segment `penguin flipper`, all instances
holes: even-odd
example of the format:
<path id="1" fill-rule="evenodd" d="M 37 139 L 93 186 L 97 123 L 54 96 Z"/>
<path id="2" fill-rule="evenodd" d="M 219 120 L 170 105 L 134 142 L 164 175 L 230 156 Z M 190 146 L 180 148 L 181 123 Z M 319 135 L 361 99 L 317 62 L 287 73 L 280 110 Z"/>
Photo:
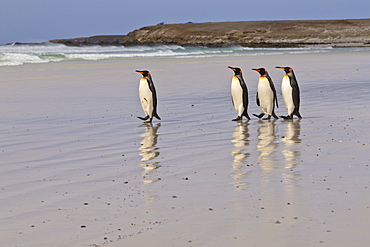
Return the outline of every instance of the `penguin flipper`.
<path id="1" fill-rule="evenodd" d="M 154 111 L 153 113 L 153 117 L 155 117 L 160 120 L 161 120 L 161 119 L 156 112 L 157 106 L 157 95 L 155 87 L 152 79 L 150 75 L 148 78 L 149 78 L 148 82 L 150 91 L 152 92 L 153 106 Z"/>
<path id="2" fill-rule="evenodd" d="M 145 116 L 147 117 L 142 117 L 138 116 L 137 118 L 138 118 L 145 121 L 145 120 L 149 119 L 149 115 Z"/>
<path id="3" fill-rule="evenodd" d="M 258 91 L 256 95 L 256 100 L 257 106 L 260 106 L 260 100 L 259 102 Z M 254 115 L 254 114 L 253 113 L 253 115 Z"/>
<path id="4" fill-rule="evenodd" d="M 277 108 L 279 108 L 278 103 L 278 101 L 276 91 L 274 87 L 273 87 L 274 101 Z"/>
<path id="5" fill-rule="evenodd" d="M 303 118 L 300 115 L 299 111 L 300 105 L 299 90 L 297 93 L 294 89 L 293 92 L 293 96 L 292 94 L 293 98 L 294 110 L 291 115 L 295 115 L 299 118 Z"/>
<path id="6" fill-rule="evenodd" d="M 276 107 L 279 108 L 278 103 L 278 101 L 276 96 L 275 94 L 275 97 Z M 276 94 L 276 92 L 274 93 Z"/>
<path id="7" fill-rule="evenodd" d="M 270 87 L 273 92 L 274 97 L 274 101 L 276 105 L 277 109 L 278 107 L 278 103 L 276 90 L 272 80 L 270 76 L 268 75 L 266 75 L 267 80 L 268 79 Z"/>
<path id="8" fill-rule="evenodd" d="M 248 97 L 248 90 L 246 85 L 243 79 L 242 83 L 240 83 L 243 90 L 242 99 L 243 97 L 243 105 L 245 109 L 244 111 L 246 112 L 246 110 L 248 107 L 249 102 Z"/>

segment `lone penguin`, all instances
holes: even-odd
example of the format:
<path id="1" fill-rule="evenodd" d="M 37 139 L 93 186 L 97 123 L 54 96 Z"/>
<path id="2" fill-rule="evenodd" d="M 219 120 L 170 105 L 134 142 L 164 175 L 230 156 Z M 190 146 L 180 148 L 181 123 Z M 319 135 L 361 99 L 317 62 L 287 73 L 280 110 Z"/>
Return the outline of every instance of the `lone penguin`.
<path id="1" fill-rule="evenodd" d="M 281 67 L 277 66 L 276 68 L 284 70 L 286 74 L 283 76 L 281 87 L 282 95 L 284 102 L 286 108 L 288 112 L 288 116 L 281 116 L 282 118 L 287 119 L 292 119 L 295 114 L 298 118 L 302 118 L 299 112 L 300 102 L 300 92 L 297 80 L 294 73 L 292 68 L 290 67 Z"/>
<path id="2" fill-rule="evenodd" d="M 242 120 L 243 115 L 244 116 L 249 120 L 251 119 L 250 118 L 247 111 L 248 111 L 248 90 L 246 85 L 242 76 L 242 70 L 239 68 L 227 66 L 232 70 L 233 70 L 235 74 L 232 79 L 231 84 L 231 90 L 232 100 L 235 110 L 238 114 L 237 118 L 231 120 L 233 121 L 237 121 Z"/>
<path id="3" fill-rule="evenodd" d="M 145 117 L 138 117 L 139 119 L 144 120 L 149 120 L 144 123 L 151 123 L 153 118 L 154 117 L 155 117 L 160 120 L 162 120 L 161 119 L 157 113 L 157 97 L 156 92 L 152 78 L 150 72 L 146 70 L 140 71 L 141 70 L 136 70 L 136 72 L 141 73 L 143 76 L 140 81 L 139 88 L 139 95 L 141 104 L 144 111 L 146 115 Z"/>
<path id="4" fill-rule="evenodd" d="M 258 83 L 258 86 L 256 98 L 257 105 L 260 106 L 261 113 L 259 115 L 255 114 L 252 114 L 260 119 L 266 114 L 269 116 L 263 120 L 270 119 L 272 115 L 275 119 L 279 119 L 278 118 L 274 111 L 275 105 L 276 102 L 276 107 L 278 107 L 278 104 L 276 92 L 273 82 L 266 69 L 264 68 L 261 68 L 257 69 L 251 69 L 257 71 L 260 75 Z"/>

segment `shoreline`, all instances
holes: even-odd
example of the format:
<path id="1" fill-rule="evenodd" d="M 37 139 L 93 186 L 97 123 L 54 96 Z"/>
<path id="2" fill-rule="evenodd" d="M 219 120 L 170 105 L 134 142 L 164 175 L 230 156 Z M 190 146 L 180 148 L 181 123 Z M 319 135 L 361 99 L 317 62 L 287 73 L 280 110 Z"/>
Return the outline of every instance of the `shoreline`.
<path id="1" fill-rule="evenodd" d="M 23 46 L 0 47 L 0 53 L 5 54 L 0 61 L 0 67 L 5 66 L 15 66 L 35 63 L 35 64 L 67 61 L 72 60 L 89 61 L 96 60 L 119 59 L 141 58 L 145 59 L 152 58 L 166 58 L 207 57 L 244 56 L 248 56 L 280 54 L 288 54 L 332 52 L 349 52 L 361 50 L 367 51 L 370 47 L 363 47 L 353 48 L 353 45 L 349 46 L 336 47 L 326 46 L 314 46 L 294 48 L 244 48 L 239 46 L 228 48 L 183 47 L 172 45 L 138 46 L 134 47 L 100 46 L 85 46 L 76 48 L 62 45 L 50 44 L 46 44 L 39 46 Z M 21 56 L 22 52 L 26 55 Z"/>
<path id="2" fill-rule="evenodd" d="M 192 47 L 201 46 L 211 48 L 229 47 L 236 46 L 266 48 L 288 48 L 312 46 L 359 47 L 370 47 L 370 33 L 368 29 L 370 25 L 370 19 L 348 19 L 344 20 L 303 20 L 281 21 L 252 21 L 230 22 L 189 23 L 177 24 L 160 24 L 153 26 L 146 26 L 128 33 L 127 35 L 97 35 L 89 37 L 58 39 L 51 40 L 48 42 L 64 44 L 68 46 L 89 46 L 93 45 L 108 46 L 162 45 L 176 45 Z M 31 44 L 27 43 L 16 42 L 12 44 Z"/>
<path id="3" fill-rule="evenodd" d="M 350 42 L 346 43 L 315 43 L 317 44 L 309 43 L 267 43 L 247 44 L 249 45 L 241 44 L 215 45 L 203 46 L 209 48 L 230 48 L 239 46 L 247 48 L 300 48 L 321 47 L 344 48 L 353 48 L 370 47 L 370 43 L 354 42 Z M 168 45 L 166 44 L 161 44 L 153 43 L 133 45 L 131 44 L 127 45 L 119 44 L 114 42 L 110 42 L 109 37 L 107 37 L 105 42 L 101 42 L 97 41 L 93 42 L 86 41 L 92 38 L 90 37 L 86 38 L 62 39 L 55 40 L 51 40 L 46 42 L 32 43 L 17 42 L 4 44 L 7 46 L 12 46 L 10 45 L 19 46 L 27 46 L 25 45 L 34 46 L 39 46 L 51 44 L 61 44 L 72 47 L 83 47 L 96 46 L 107 47 L 111 46 L 124 47 L 147 46 L 152 47 L 160 45 Z M 202 45 L 189 45 L 183 47 L 202 47 Z M 176 45 L 175 43 L 171 45 Z"/>

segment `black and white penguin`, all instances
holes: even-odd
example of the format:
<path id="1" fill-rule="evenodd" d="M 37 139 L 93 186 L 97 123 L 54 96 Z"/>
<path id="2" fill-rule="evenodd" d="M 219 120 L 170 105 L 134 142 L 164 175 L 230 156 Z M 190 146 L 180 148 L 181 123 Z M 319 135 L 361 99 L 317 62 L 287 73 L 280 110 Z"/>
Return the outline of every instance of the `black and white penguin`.
<path id="1" fill-rule="evenodd" d="M 138 117 L 139 119 L 144 120 L 149 120 L 145 122 L 148 123 L 152 122 L 153 117 L 155 117 L 160 120 L 162 120 L 161 119 L 157 113 L 157 97 L 156 92 L 153 81 L 152 80 L 150 72 L 146 70 L 140 71 L 141 70 L 136 70 L 136 72 L 141 73 L 143 76 L 140 81 L 139 88 L 139 95 L 141 104 L 144 111 L 146 115 L 145 117 Z"/>
<path id="2" fill-rule="evenodd" d="M 257 95 L 256 97 L 257 105 L 260 106 L 261 113 L 259 115 L 255 114 L 252 114 L 258 118 L 262 118 L 267 113 L 268 117 L 264 119 L 270 119 L 272 115 L 276 120 L 278 118 L 274 111 L 275 105 L 276 102 L 276 107 L 278 107 L 278 104 L 276 92 L 273 82 L 266 69 L 264 68 L 260 68 L 258 69 L 251 69 L 260 73 L 260 75 L 258 83 Z"/>
<path id="3" fill-rule="evenodd" d="M 242 70 L 239 68 L 227 66 L 232 70 L 233 70 L 235 74 L 232 79 L 231 86 L 231 90 L 232 100 L 235 110 L 238 114 L 237 118 L 231 120 L 233 121 L 237 121 L 242 120 L 243 115 L 244 116 L 249 120 L 251 119 L 250 118 L 247 111 L 248 111 L 248 90 L 246 85 L 242 76 Z"/>
<path id="4" fill-rule="evenodd" d="M 284 70 L 286 74 L 283 76 L 281 87 L 282 95 L 284 102 L 286 108 L 288 112 L 288 116 L 281 116 L 282 118 L 287 119 L 292 119 L 295 114 L 298 118 L 302 118 L 299 112 L 300 102 L 300 92 L 297 80 L 294 73 L 292 68 L 290 67 L 281 67 L 277 66 L 276 68 Z"/>

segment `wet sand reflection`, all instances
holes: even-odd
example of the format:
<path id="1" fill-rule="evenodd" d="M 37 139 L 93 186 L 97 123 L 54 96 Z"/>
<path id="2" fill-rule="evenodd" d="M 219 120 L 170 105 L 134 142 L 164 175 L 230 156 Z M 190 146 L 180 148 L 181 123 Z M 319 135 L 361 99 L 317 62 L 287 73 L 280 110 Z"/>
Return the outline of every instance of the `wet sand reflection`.
<path id="1" fill-rule="evenodd" d="M 285 164 L 285 169 L 292 171 L 294 170 L 295 166 L 299 164 L 300 162 L 300 154 L 301 152 L 299 143 L 300 144 L 301 143 L 300 134 L 301 128 L 300 123 L 301 119 L 296 119 L 298 120 L 288 120 L 284 122 L 286 122 L 285 135 L 282 139 L 282 142 L 285 144 L 282 152 L 284 156 Z M 286 181 L 293 180 L 293 173 L 284 173 L 285 175 L 285 179 Z"/>
<path id="2" fill-rule="evenodd" d="M 257 149 L 260 152 L 259 157 L 257 162 L 264 171 L 270 170 L 274 168 L 274 158 L 273 156 L 276 151 L 278 145 L 276 141 L 275 128 L 276 128 L 275 124 L 276 120 L 270 120 L 268 121 L 259 121 L 260 125 L 257 138 L 258 138 Z"/>
<path id="3" fill-rule="evenodd" d="M 248 165 L 246 159 L 251 155 L 247 151 L 249 147 L 249 135 L 248 128 L 249 122 L 239 122 L 232 134 L 233 138 L 231 142 L 234 144 L 234 148 L 231 154 L 234 158 L 232 166 L 232 170 L 231 175 L 235 181 L 235 187 L 238 188 L 246 184 L 242 179 L 246 176 L 249 171 L 245 171 L 245 169 Z"/>
<path id="4" fill-rule="evenodd" d="M 159 162 L 152 162 L 155 158 L 159 156 L 160 152 L 158 147 L 156 147 L 158 138 L 158 136 L 157 132 L 161 125 L 160 123 L 159 123 L 155 125 L 157 126 L 153 127 L 152 123 L 146 123 L 142 125 L 140 125 L 145 127 L 145 133 L 144 133 L 139 136 L 143 137 L 143 139 L 140 143 L 141 145 L 139 149 L 140 150 L 140 154 L 142 157 L 140 166 L 144 169 L 143 174 L 143 178 L 145 183 L 149 183 L 157 181 L 157 179 L 148 179 L 148 175 L 154 170 L 158 169 L 160 166 Z M 147 161 L 152 161 L 150 162 Z"/>

